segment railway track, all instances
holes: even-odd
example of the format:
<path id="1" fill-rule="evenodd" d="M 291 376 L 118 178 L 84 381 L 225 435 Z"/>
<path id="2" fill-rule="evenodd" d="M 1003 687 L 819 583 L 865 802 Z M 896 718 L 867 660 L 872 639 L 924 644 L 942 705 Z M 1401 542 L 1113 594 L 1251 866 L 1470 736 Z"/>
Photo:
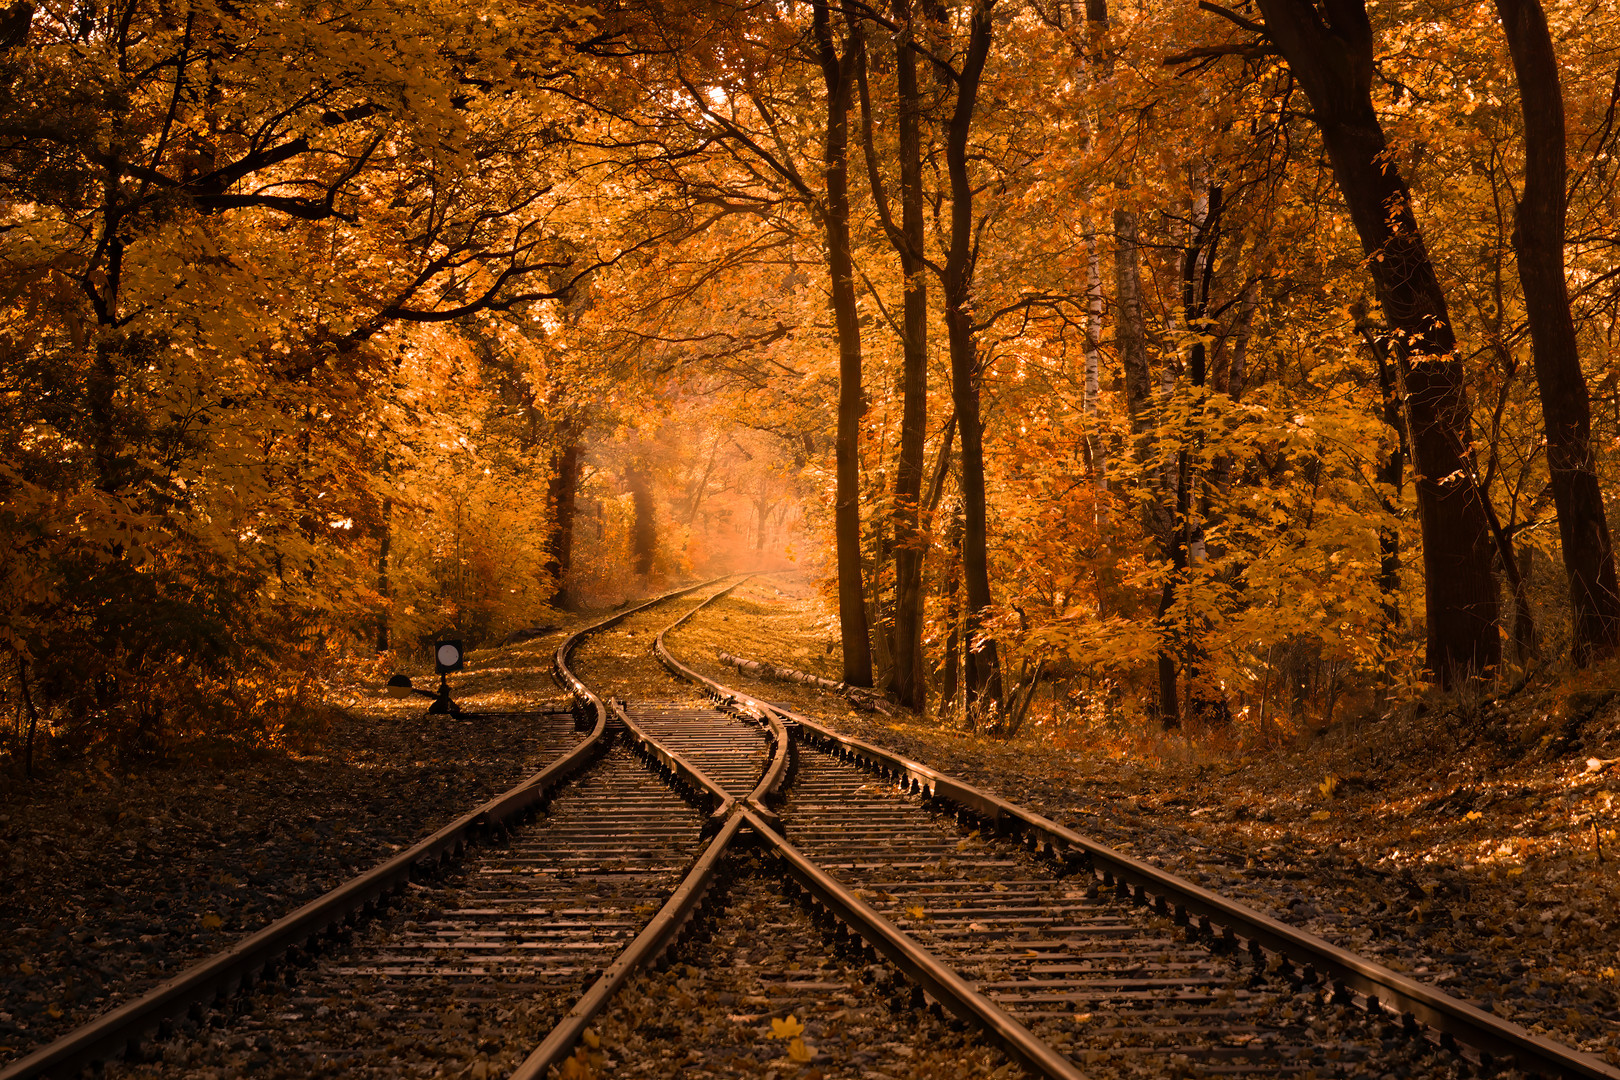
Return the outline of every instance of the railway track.
<path id="1" fill-rule="evenodd" d="M 90 1062 L 123 1056 L 141 1076 L 290 1074 L 515 1076 L 582 1075 L 754 1075 L 806 1066 L 923 1077 L 971 1060 L 987 1075 L 997 1048 L 1035 1075 L 1456 1076 L 1500 1070 L 1620 1080 L 1620 1069 L 1541 1038 L 915 762 L 715 681 L 680 662 L 665 635 L 730 590 L 718 585 L 671 623 L 669 609 L 699 585 L 631 609 L 574 635 L 557 651 L 556 676 L 579 702 L 574 721 L 551 716 L 559 756 L 544 771 L 383 865 L 147 995 L 0 1072 L 0 1080 L 74 1073 Z M 618 627 L 691 688 L 661 702 L 600 696 L 646 684 L 646 674 L 596 644 L 576 661 L 576 645 Z M 909 1018 L 897 1026 L 880 1015 L 886 1003 Z"/>

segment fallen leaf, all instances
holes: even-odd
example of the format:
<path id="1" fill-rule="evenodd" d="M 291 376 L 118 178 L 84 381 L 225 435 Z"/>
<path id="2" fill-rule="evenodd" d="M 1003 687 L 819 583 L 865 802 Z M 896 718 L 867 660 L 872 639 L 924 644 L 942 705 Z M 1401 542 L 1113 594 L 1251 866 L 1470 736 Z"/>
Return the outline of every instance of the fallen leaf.
<path id="1" fill-rule="evenodd" d="M 772 1030 L 771 1037 L 778 1039 L 797 1039 L 805 1031 L 805 1025 L 791 1014 L 784 1019 L 773 1019 L 771 1023 Z"/>
<path id="2" fill-rule="evenodd" d="M 223 920 L 218 914 L 210 913 L 203 916 L 201 920 L 201 925 L 203 929 L 210 930 L 215 930 L 220 929 L 223 925 Z"/>
<path id="3" fill-rule="evenodd" d="M 1330 820 L 1332 816 L 1330 812 L 1324 810 L 1320 810 L 1311 814 L 1309 820 L 1318 823 Z"/>
<path id="4" fill-rule="evenodd" d="M 813 1052 L 802 1038 L 796 1037 L 789 1043 L 787 1050 L 788 1056 L 793 1060 L 801 1064 L 807 1064 L 812 1060 Z"/>

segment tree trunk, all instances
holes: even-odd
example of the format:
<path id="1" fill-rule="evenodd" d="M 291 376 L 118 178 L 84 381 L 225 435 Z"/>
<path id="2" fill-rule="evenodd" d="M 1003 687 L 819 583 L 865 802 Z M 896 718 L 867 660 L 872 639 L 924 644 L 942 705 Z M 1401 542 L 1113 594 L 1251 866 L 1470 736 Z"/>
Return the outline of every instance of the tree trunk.
<path id="1" fill-rule="evenodd" d="M 1385 424 L 1391 428 L 1395 436 L 1395 445 L 1377 457 L 1376 481 L 1394 488 L 1395 499 L 1384 503 L 1384 510 L 1393 517 L 1397 515 L 1404 479 L 1404 466 L 1409 454 L 1409 441 L 1395 371 L 1383 342 L 1358 312 L 1358 326 L 1375 360 L 1382 402 L 1382 413 Z M 1400 586 L 1400 551 L 1398 526 L 1380 526 L 1380 589 L 1386 628 L 1392 630 L 1401 624 L 1398 597 Z"/>
<path id="2" fill-rule="evenodd" d="M 813 0 L 813 19 L 817 51 L 827 91 L 827 116 L 825 140 L 826 191 L 824 212 L 830 287 L 839 347 L 839 401 L 836 443 L 835 533 L 841 639 L 843 655 L 843 681 L 853 686 L 872 686 L 872 663 L 862 570 L 859 494 L 859 428 L 865 405 L 862 383 L 862 354 L 851 250 L 847 165 L 849 107 L 855 82 L 854 43 L 841 59 L 834 43 L 829 0 Z M 851 24 L 851 34 L 858 33 L 857 24 Z"/>
<path id="3" fill-rule="evenodd" d="M 20 652 L 14 652 L 20 692 L 27 710 L 29 719 L 26 733 L 24 754 L 25 778 L 33 780 L 33 751 L 38 719 L 38 715 L 28 685 L 25 663 Z"/>
<path id="4" fill-rule="evenodd" d="M 550 605 L 563 610 L 570 606 L 567 578 L 571 563 L 571 553 L 580 460 L 580 433 L 569 423 L 557 432 L 562 443 L 553 451 L 547 503 L 552 511 L 550 534 L 547 540 L 547 560 L 545 569 L 553 581 L 553 593 L 549 600 Z"/>
<path id="5" fill-rule="evenodd" d="M 895 672 L 891 685 L 902 705 L 922 709 L 926 693 L 925 660 L 922 647 L 923 599 L 922 576 L 926 539 L 918 526 L 927 422 L 927 272 L 922 256 L 925 241 L 923 208 L 920 121 L 921 106 L 914 51 L 903 45 L 896 46 L 901 207 L 901 230 L 904 242 L 899 254 L 905 277 L 903 304 L 904 347 L 903 368 L 903 416 L 896 476 L 895 563 L 896 587 L 895 628 Z M 910 23 L 909 0 L 896 0 L 896 16 Z"/>
<path id="6" fill-rule="evenodd" d="M 1108 491 L 1108 450 L 1099 425 L 1101 349 L 1103 316 L 1103 295 L 1100 251 L 1095 226 L 1088 216 L 1084 227 L 1087 267 L 1086 294 L 1087 298 L 1084 355 L 1085 372 L 1082 411 L 1086 422 L 1085 455 L 1092 472 L 1096 489 L 1099 493 Z M 1097 512 L 1100 516 L 1102 503 L 1099 499 Z"/>
<path id="7" fill-rule="evenodd" d="M 1147 355 L 1145 324 L 1142 307 L 1138 229 L 1135 212 L 1116 210 L 1113 215 L 1115 236 L 1116 341 L 1123 372 L 1127 409 L 1132 435 L 1143 435 L 1151 423 L 1152 380 Z"/>
<path id="8" fill-rule="evenodd" d="M 1370 95 L 1374 72 L 1372 31 L 1363 0 L 1337 0 L 1320 10 L 1303 0 L 1259 0 L 1269 34 L 1309 98 L 1340 189 L 1360 237 L 1405 377 L 1423 545 L 1427 615 L 1426 667 L 1443 688 L 1491 672 L 1501 661 L 1498 602 L 1491 570 L 1493 544 L 1483 510 L 1470 482 L 1460 448 L 1467 445 L 1468 403 L 1447 304 L 1415 219 L 1406 182 L 1395 168 Z"/>
<path id="9" fill-rule="evenodd" d="M 651 573 L 657 548 L 656 508 L 649 478 L 642 465 L 636 464 L 625 469 L 624 480 L 632 498 L 633 518 L 630 538 L 633 569 L 638 574 L 644 576 Z"/>
<path id="10" fill-rule="evenodd" d="M 378 556 L 378 592 L 381 602 L 376 635 L 376 650 L 380 653 L 388 651 L 390 647 L 390 587 L 391 519 L 393 506 L 391 498 L 384 498 L 380 512 L 380 530 Z"/>
<path id="11" fill-rule="evenodd" d="M 943 661 L 939 719 L 943 722 L 950 718 L 957 694 L 960 668 L 959 625 L 961 617 L 960 604 L 960 549 L 963 530 L 961 507 L 958 503 L 953 509 L 951 521 L 946 533 L 944 545 L 951 558 L 944 570 L 944 585 L 945 601 L 942 622 L 944 627 L 945 649 Z"/>
<path id="12" fill-rule="evenodd" d="M 1579 666 L 1612 654 L 1620 640 L 1620 598 L 1611 541 L 1591 447 L 1590 407 L 1566 285 L 1564 255 L 1566 212 L 1566 127 L 1557 59 L 1540 0 L 1496 0 L 1519 86 L 1525 133 L 1526 173 L 1512 238 L 1524 295 L 1547 439 L 1549 471 L 1572 605 L 1574 659 Z"/>
<path id="13" fill-rule="evenodd" d="M 979 392 L 977 343 L 973 326 L 974 246 L 974 192 L 968 172 L 968 143 L 981 78 L 992 38 L 991 0 L 976 0 L 971 11 L 969 45 L 956 81 L 957 99 L 947 130 L 946 157 L 951 195 L 950 243 L 943 275 L 953 394 L 960 439 L 964 525 L 962 553 L 966 606 L 964 623 L 969 641 L 964 657 L 969 710 L 985 717 L 998 708 L 1001 696 L 1001 677 L 995 641 L 981 632 L 991 601 L 988 573 L 987 505 Z"/>

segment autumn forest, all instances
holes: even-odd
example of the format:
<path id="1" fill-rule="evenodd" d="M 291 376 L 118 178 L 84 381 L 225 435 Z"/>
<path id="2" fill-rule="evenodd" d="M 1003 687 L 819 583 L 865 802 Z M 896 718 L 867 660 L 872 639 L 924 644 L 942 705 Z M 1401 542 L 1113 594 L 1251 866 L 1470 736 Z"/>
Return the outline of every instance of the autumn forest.
<path id="1" fill-rule="evenodd" d="M 1620 124 L 1620 11 L 1606 5 L 1418 0 L 612 0 L 606 3 L 353 0 L 18 0 L 0 15 L 0 628 L 6 754 L 18 760 L 48 734 L 66 752 L 150 750 L 196 734 L 272 742 L 319 722 L 328 683 L 452 632 L 474 649 L 675 583 L 744 570 L 803 569 L 822 591 L 826 653 L 844 681 L 947 724 L 1011 736 L 1029 715 L 1197 731 L 1317 724 L 1433 694 L 1493 693 L 1541 670 L 1589 670 L 1620 645 L 1620 593 L 1606 508 L 1620 489 Z"/>

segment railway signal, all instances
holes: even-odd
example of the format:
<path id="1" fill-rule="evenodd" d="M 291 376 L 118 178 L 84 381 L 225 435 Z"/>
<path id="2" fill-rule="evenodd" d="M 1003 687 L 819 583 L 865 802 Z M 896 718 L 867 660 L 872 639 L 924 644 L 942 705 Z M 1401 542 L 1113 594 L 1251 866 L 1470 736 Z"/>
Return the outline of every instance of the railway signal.
<path id="1" fill-rule="evenodd" d="M 464 652 L 462 640 L 456 639 L 445 639 L 433 642 L 433 652 L 435 671 L 439 676 L 440 682 L 437 693 L 415 688 L 412 684 L 410 678 L 402 673 L 396 673 L 390 679 L 387 686 L 389 696 L 400 699 L 418 695 L 435 699 L 426 712 L 431 715 L 447 714 L 458 718 L 462 715 L 458 704 L 452 699 L 447 679 L 448 673 L 464 671 Z"/>

